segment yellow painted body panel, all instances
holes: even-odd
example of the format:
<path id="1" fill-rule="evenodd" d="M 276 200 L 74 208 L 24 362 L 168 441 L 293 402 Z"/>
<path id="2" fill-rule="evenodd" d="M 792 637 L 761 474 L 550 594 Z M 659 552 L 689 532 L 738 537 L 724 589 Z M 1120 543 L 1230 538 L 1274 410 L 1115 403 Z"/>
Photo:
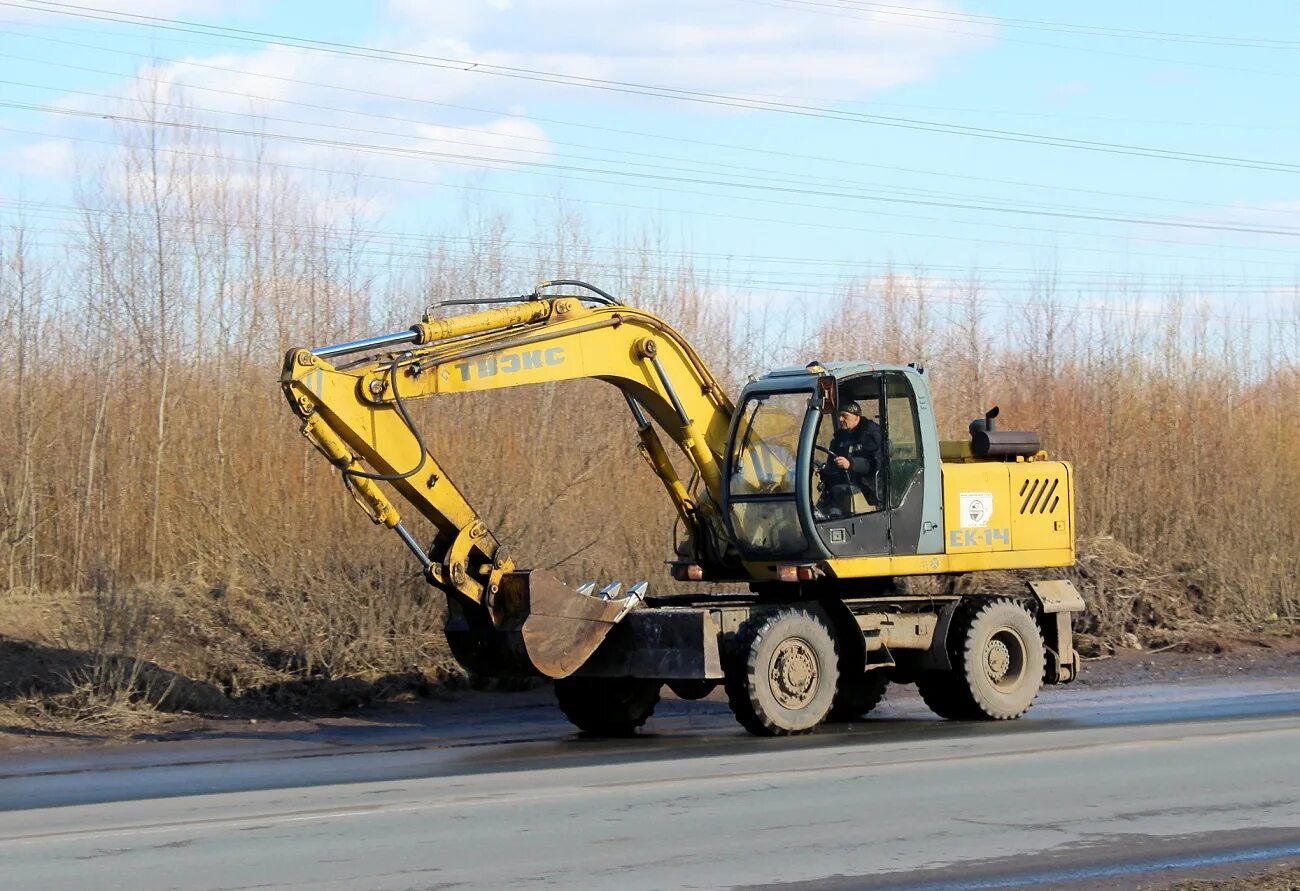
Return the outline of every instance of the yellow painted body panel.
<path id="1" fill-rule="evenodd" d="M 974 572 L 988 570 L 1001 570 L 1071 566 L 1075 561 L 1075 552 L 1071 547 L 1050 550 L 983 552 L 950 555 L 946 554 L 834 558 L 817 563 L 830 577 L 847 578 L 887 577 Z M 777 581 L 777 563 L 748 563 L 744 566 L 757 581 Z"/>
<path id="2" fill-rule="evenodd" d="M 1070 465 L 1064 462 L 1043 461 L 1010 464 L 1010 491 L 1012 503 L 1012 537 L 1017 549 L 1058 548 L 1073 548 L 1074 536 L 1074 504 L 1073 479 Z"/>
<path id="3" fill-rule="evenodd" d="M 1074 530 L 1074 495 L 1072 469 L 1068 462 L 1050 461 L 1013 462 L 982 461 L 943 464 L 944 536 L 946 552 L 941 554 L 833 558 L 817 564 L 830 576 L 838 578 L 886 577 L 1071 566 L 1075 563 Z M 757 580 L 777 580 L 778 562 L 745 562 L 746 570 Z"/>
<path id="4" fill-rule="evenodd" d="M 1073 552 L 1074 544 L 1073 488 L 1070 464 L 1058 461 L 1009 462 L 943 463 L 944 537 L 946 553 L 953 556 L 1009 551 L 1020 555 L 1058 550 Z M 1030 567 L 1038 564 L 1016 560 L 1012 567 Z"/>
<path id="5" fill-rule="evenodd" d="M 1009 493 L 1009 464 L 1002 462 L 982 462 L 983 463 L 942 464 L 944 535 L 945 552 L 949 554 L 970 554 L 1012 550 L 1012 514 Z"/>

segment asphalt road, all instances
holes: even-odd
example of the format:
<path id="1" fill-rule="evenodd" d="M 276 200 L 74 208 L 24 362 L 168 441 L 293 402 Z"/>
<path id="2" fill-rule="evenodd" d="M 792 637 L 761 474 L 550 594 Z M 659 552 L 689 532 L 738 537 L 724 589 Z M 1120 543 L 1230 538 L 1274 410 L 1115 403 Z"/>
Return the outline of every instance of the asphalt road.
<path id="1" fill-rule="evenodd" d="M 425 705 L 375 721 L 239 729 L 179 741 L 0 758 L 0 884 L 5 888 L 482 888 L 531 887 L 644 889 L 749 887 L 807 889 L 1126 888 L 1217 868 L 1240 868 L 1300 854 L 1300 678 L 1088 690 L 1049 689 L 1025 720 L 1001 724 L 955 725 L 932 720 L 909 691 L 893 694 L 878 718 L 805 738 L 765 740 L 743 735 L 720 704 L 665 702 L 642 738 L 622 741 L 586 740 L 568 731 L 541 693 Z"/>

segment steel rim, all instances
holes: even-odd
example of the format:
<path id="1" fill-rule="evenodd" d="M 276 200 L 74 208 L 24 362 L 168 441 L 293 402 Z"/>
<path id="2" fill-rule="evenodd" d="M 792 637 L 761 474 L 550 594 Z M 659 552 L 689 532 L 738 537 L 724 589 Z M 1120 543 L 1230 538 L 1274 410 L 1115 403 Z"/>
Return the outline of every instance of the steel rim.
<path id="1" fill-rule="evenodd" d="M 770 689 L 778 704 L 787 709 L 796 710 L 803 708 L 815 698 L 819 682 L 819 672 L 816 654 L 811 645 L 801 638 L 787 638 L 780 643 L 773 652 L 768 674 Z"/>
<path id="2" fill-rule="evenodd" d="M 1000 692 L 1007 693 L 1015 691 L 1021 684 L 1026 674 L 1027 658 L 1027 648 L 1023 639 L 1014 629 L 1008 627 L 1000 629 L 991 635 L 985 645 L 983 662 L 985 671 L 990 684 Z"/>

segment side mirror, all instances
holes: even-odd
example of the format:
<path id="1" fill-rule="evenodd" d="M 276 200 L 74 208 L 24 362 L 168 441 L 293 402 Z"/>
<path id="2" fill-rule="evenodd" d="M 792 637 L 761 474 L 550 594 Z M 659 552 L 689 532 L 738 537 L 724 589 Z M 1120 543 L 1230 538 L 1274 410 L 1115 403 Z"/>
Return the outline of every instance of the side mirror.
<path id="1" fill-rule="evenodd" d="M 817 379 L 816 397 L 818 409 L 822 415 L 836 414 L 838 405 L 838 385 L 835 376 L 824 374 Z"/>

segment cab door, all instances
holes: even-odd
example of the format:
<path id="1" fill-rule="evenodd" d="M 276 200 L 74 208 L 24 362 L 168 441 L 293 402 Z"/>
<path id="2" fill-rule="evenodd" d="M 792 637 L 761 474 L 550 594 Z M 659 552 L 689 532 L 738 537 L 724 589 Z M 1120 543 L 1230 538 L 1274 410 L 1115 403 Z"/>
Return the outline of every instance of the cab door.
<path id="1" fill-rule="evenodd" d="M 828 458 L 840 423 L 834 415 L 821 415 L 814 448 L 813 467 L 814 528 L 822 545 L 835 557 L 903 555 L 917 554 L 924 520 L 925 488 L 925 458 L 920 415 L 915 392 L 905 373 L 885 372 L 841 381 L 839 404 L 856 403 L 862 412 L 862 423 L 877 423 L 880 428 L 880 450 L 870 479 L 853 481 L 859 491 L 833 505 L 828 497 L 824 463 Z"/>
<path id="2" fill-rule="evenodd" d="M 809 417 L 818 415 L 811 405 L 811 394 L 807 389 L 787 392 L 757 392 L 748 394 L 734 419 L 730 436 L 731 444 L 726 465 L 727 486 L 723 497 L 728 524 L 742 558 L 747 560 L 794 559 L 806 556 L 809 545 L 800 516 L 800 500 L 804 487 L 800 471 L 800 442 Z"/>
<path id="3" fill-rule="evenodd" d="M 885 444 L 886 459 L 884 472 L 887 508 L 890 518 L 891 553 L 898 555 L 918 554 L 925 515 L 925 451 L 922 436 L 922 425 L 915 392 L 907 376 L 899 371 L 885 374 L 886 431 Z"/>
<path id="4" fill-rule="evenodd" d="M 816 536 L 827 551 L 834 557 L 886 555 L 891 553 L 885 448 L 885 424 L 884 375 L 868 374 L 839 381 L 838 402 L 840 410 L 853 403 L 861 411 L 857 425 L 878 425 L 881 433 L 875 438 L 881 446 L 871 457 L 875 464 L 866 475 L 850 474 L 846 483 L 842 474 L 829 468 L 828 463 L 835 457 L 830 450 L 840 448 L 844 433 L 838 413 L 820 415 L 813 450 L 811 473 L 812 517 Z"/>

